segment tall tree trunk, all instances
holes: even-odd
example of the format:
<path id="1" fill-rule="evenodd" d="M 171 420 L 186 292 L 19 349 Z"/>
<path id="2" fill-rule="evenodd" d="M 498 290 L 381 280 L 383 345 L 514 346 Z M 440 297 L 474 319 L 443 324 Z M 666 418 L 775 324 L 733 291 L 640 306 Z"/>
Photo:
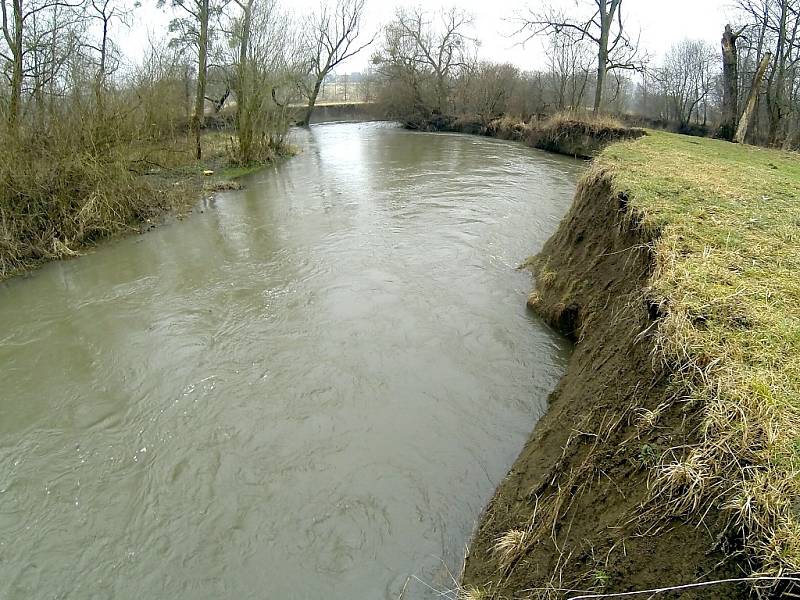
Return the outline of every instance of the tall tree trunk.
<path id="1" fill-rule="evenodd" d="M 601 0 L 595 0 L 598 7 L 598 15 L 600 19 L 600 36 L 598 41 L 597 82 L 595 92 L 594 106 L 593 108 L 595 113 L 599 112 L 602 107 L 604 87 L 606 76 L 608 72 L 609 58 L 609 41 L 611 29 L 617 12 L 620 8 L 621 0 Z"/>
<path id="2" fill-rule="evenodd" d="M 197 160 L 202 160 L 201 132 L 204 121 L 205 95 L 207 75 L 208 28 L 209 24 L 209 0 L 199 0 L 199 16 L 200 24 L 198 67 L 198 72 L 194 113 L 192 121 L 192 129 L 195 137 L 196 153 Z"/>
<path id="3" fill-rule="evenodd" d="M 109 19 L 104 12 L 103 19 L 102 36 L 100 50 L 100 60 L 98 70 L 96 75 L 95 90 L 96 99 L 98 114 L 98 122 L 102 125 L 105 118 L 105 107 L 104 103 L 107 62 L 108 33 Z"/>
<path id="4" fill-rule="evenodd" d="M 22 0 L 13 0 L 13 29 L 9 31 L 6 5 L 3 2 L 3 31 L 12 56 L 9 107 L 7 122 L 9 131 L 13 133 L 17 132 L 21 103 L 23 76 L 23 23 Z"/>
<path id="5" fill-rule="evenodd" d="M 723 78 L 722 122 L 716 136 L 722 139 L 733 140 L 738 116 L 738 55 L 736 44 L 739 34 L 733 32 L 730 25 L 726 25 L 722 40 Z"/>
<path id="6" fill-rule="evenodd" d="M 768 81 L 768 91 L 767 95 L 769 114 L 769 143 L 774 145 L 779 141 L 781 125 L 785 114 L 786 56 L 786 47 L 788 8 L 788 0 L 780 0 L 780 14 L 773 69 Z"/>
<path id="7" fill-rule="evenodd" d="M 756 105 L 760 87 L 767 69 L 771 60 L 771 55 L 768 51 L 763 57 L 762 60 L 754 77 L 744 112 L 740 120 L 734 139 L 738 143 L 745 143 L 747 134 Z"/>
<path id="8" fill-rule="evenodd" d="M 252 162 L 253 156 L 252 146 L 253 134 L 251 108 L 248 104 L 249 100 L 250 75 L 249 68 L 249 58 L 248 54 L 251 29 L 253 0 L 248 0 L 240 5 L 243 11 L 242 18 L 242 29 L 239 52 L 237 103 L 236 121 L 239 144 L 239 161 L 244 164 Z"/>
<path id="9" fill-rule="evenodd" d="M 597 73 L 595 95 L 593 109 L 596 114 L 601 109 L 602 103 L 604 84 L 607 72 L 608 60 L 608 46 L 611 21 L 606 10 L 606 0 L 597 0 L 601 25 L 601 32 L 598 46 Z"/>

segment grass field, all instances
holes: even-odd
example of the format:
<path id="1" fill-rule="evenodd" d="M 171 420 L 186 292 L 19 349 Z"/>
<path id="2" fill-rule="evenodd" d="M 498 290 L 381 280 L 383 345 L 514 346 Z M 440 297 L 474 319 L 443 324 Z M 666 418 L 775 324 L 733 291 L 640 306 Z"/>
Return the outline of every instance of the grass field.
<path id="1" fill-rule="evenodd" d="M 655 489 L 674 515 L 698 515 L 711 503 L 730 513 L 731 526 L 740 538 L 757 571 L 774 574 L 800 571 L 800 292 L 800 155 L 672 134 L 652 132 L 647 137 L 607 147 L 595 166 L 612 171 L 615 190 L 626 193 L 632 217 L 653 236 L 655 267 L 649 283 L 648 297 L 659 318 L 655 358 L 670 367 L 676 399 L 702 407 L 703 421 L 698 446 L 666 452 Z"/>

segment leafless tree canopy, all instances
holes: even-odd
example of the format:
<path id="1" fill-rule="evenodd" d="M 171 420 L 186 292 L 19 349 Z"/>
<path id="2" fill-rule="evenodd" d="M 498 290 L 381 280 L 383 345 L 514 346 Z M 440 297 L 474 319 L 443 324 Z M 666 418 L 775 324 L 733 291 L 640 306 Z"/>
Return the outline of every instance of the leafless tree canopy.
<path id="1" fill-rule="evenodd" d="M 550 7 L 542 10 L 531 10 L 525 15 L 518 18 L 519 26 L 517 33 L 524 43 L 542 34 L 561 36 L 572 43 L 578 44 L 588 41 L 596 47 L 596 87 L 594 110 L 599 110 L 602 106 L 605 77 L 610 72 L 620 70 L 642 71 L 646 62 L 646 56 L 640 48 L 639 39 L 630 36 L 623 14 L 623 0 L 581 0 L 578 10 L 567 12 Z M 574 15 L 575 11 L 585 13 Z"/>
<path id="2" fill-rule="evenodd" d="M 303 45 L 306 56 L 307 75 L 303 82 L 303 91 L 309 101 L 304 123 L 309 123 L 323 82 L 330 72 L 343 62 L 365 50 L 374 41 L 374 37 L 367 38 L 362 31 L 362 23 L 365 5 L 365 0 L 336 0 L 335 4 L 322 4 L 320 8 L 308 18 L 303 29 Z"/>

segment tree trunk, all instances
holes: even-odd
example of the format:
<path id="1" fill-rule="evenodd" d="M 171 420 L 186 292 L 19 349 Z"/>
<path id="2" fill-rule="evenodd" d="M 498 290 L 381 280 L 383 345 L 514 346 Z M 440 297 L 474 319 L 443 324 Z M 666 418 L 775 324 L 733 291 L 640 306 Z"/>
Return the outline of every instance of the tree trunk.
<path id="1" fill-rule="evenodd" d="M 200 27 L 198 65 L 198 73 L 194 113 L 192 121 L 192 129 L 195 137 L 196 153 L 197 160 L 202 160 L 201 131 L 204 121 L 205 96 L 207 72 L 208 31 L 209 21 L 209 0 L 199 0 L 199 23 Z"/>
<path id="2" fill-rule="evenodd" d="M 253 0 L 248 0 L 246 4 L 241 4 L 243 12 L 242 17 L 242 30 L 239 53 L 237 101 L 236 123 L 239 142 L 239 160 L 243 165 L 252 162 L 253 156 L 252 148 L 253 132 L 251 113 L 251 107 L 248 106 L 250 81 L 249 76 L 249 60 L 248 56 Z"/>
<path id="3" fill-rule="evenodd" d="M 605 79 L 607 73 L 608 57 L 608 49 L 609 35 L 611 24 L 611 20 L 606 10 L 606 0 L 598 0 L 598 5 L 601 23 L 601 30 L 600 39 L 598 45 L 598 55 L 597 74 L 595 94 L 593 109 L 596 114 L 601 109 L 602 105 L 603 91 Z"/>
<path id="4" fill-rule="evenodd" d="M 96 76 L 95 89 L 96 101 L 98 113 L 98 122 L 102 125 L 105 119 L 105 113 L 104 98 L 107 62 L 108 33 L 109 19 L 103 12 L 103 24 L 100 51 L 100 60 Z"/>
<path id="5" fill-rule="evenodd" d="M 777 39 L 776 44 L 775 62 L 773 70 L 769 78 L 768 91 L 769 127 L 769 143 L 773 145 L 778 143 L 780 135 L 780 129 L 786 109 L 784 97 L 786 81 L 786 42 L 788 10 L 788 0 L 781 0 L 780 4 L 781 8 Z"/>
<path id="6" fill-rule="evenodd" d="M 313 89 L 309 96 L 309 98 L 304 119 L 299 123 L 303 126 L 309 126 L 311 120 L 322 83 L 327 73 L 323 72 L 318 76 Z"/>
<path id="7" fill-rule="evenodd" d="M 753 81 L 744 112 L 740 120 L 734 139 L 736 143 L 743 143 L 745 142 L 749 126 L 755 109 L 760 87 L 767 69 L 771 60 L 771 55 L 768 51 L 764 56 L 754 77 Z"/>
<path id="8" fill-rule="evenodd" d="M 602 107 L 604 84 L 608 70 L 609 56 L 609 40 L 611 29 L 616 13 L 620 6 L 621 0 L 610 0 L 610 6 L 607 0 L 595 0 L 597 4 L 600 21 L 601 30 L 598 42 L 598 54 L 597 79 L 594 104 L 593 109 L 595 113 L 599 112 Z"/>
<path id="9" fill-rule="evenodd" d="M 716 137 L 733 141 L 738 115 L 738 56 L 736 44 L 739 35 L 733 32 L 730 25 L 726 25 L 722 40 L 723 78 L 722 120 Z"/>
<path id="10" fill-rule="evenodd" d="M 4 34 L 9 45 L 12 57 L 11 76 L 11 85 L 9 102 L 8 125 L 9 131 L 15 133 L 17 129 L 21 107 L 21 103 L 23 76 L 23 25 L 22 0 L 13 0 L 13 21 L 14 27 L 13 32 L 9 32 L 6 25 L 6 17 L 5 4 L 3 5 L 4 29 Z"/>

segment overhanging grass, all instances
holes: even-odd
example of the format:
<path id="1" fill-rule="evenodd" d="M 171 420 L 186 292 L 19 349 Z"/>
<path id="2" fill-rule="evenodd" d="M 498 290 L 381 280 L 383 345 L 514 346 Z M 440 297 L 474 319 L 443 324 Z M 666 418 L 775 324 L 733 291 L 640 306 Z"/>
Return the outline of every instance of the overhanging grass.
<path id="1" fill-rule="evenodd" d="M 598 157 L 597 168 L 611 171 L 616 191 L 627 193 L 630 213 L 653 239 L 655 269 L 650 279 L 649 300 L 660 307 L 655 358 L 671 368 L 676 398 L 700 407 L 704 417 L 697 446 L 668 451 L 654 493 L 678 515 L 700 515 L 711 503 L 730 514 L 730 526 L 741 541 L 756 571 L 774 574 L 800 570 L 800 342 L 800 155 L 664 133 L 651 132 L 647 137 L 610 146 Z"/>

